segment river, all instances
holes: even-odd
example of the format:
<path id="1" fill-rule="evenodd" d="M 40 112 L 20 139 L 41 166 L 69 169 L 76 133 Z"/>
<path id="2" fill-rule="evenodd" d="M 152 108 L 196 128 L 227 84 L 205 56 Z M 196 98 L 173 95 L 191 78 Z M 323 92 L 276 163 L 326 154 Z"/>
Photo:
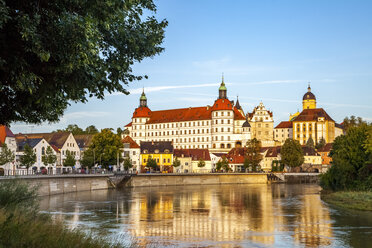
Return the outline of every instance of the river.
<path id="1" fill-rule="evenodd" d="M 137 246 L 160 247 L 372 247 L 372 212 L 367 212 L 348 210 L 332 207 L 320 200 L 320 187 L 316 185 L 261 184 L 253 185 L 225 185 L 128 188 L 123 190 L 104 190 L 52 196 L 41 198 L 41 211 L 49 213 L 56 219 L 62 220 L 71 228 L 77 228 L 99 235 L 113 242 L 119 242 L 129 246 L 133 241 Z"/>

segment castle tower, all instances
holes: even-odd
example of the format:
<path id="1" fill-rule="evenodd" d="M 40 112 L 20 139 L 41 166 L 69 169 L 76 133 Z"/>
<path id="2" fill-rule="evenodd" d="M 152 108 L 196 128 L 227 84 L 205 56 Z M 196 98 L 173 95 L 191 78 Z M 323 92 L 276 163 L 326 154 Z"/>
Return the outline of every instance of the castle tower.
<path id="1" fill-rule="evenodd" d="M 219 88 L 219 99 L 227 99 L 227 89 L 224 82 L 224 77 L 222 74 L 222 80 L 221 84 Z"/>
<path id="2" fill-rule="evenodd" d="M 303 97 L 303 110 L 306 109 L 315 109 L 316 107 L 316 98 L 314 94 L 311 91 L 310 83 L 309 82 L 308 91 Z"/>
<path id="3" fill-rule="evenodd" d="M 140 103 L 139 107 L 147 107 L 147 98 L 144 92 L 144 88 L 140 98 Z"/>

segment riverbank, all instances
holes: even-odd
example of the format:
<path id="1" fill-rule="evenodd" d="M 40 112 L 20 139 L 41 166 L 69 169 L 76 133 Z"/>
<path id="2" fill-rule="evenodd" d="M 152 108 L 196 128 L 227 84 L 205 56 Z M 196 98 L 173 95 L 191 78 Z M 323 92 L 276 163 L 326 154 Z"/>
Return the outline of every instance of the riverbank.
<path id="1" fill-rule="evenodd" d="M 112 244 L 101 238 L 89 235 L 77 229 L 72 230 L 66 227 L 62 221 L 54 220 L 48 215 L 39 213 L 38 204 L 39 206 L 38 193 L 38 187 L 33 187 L 26 183 L 18 180 L 3 181 L 0 185 L 0 247 L 10 247 L 47 248 L 54 247 L 58 248 L 71 247 L 101 248 L 102 247 L 123 247 L 120 245 Z"/>
<path id="2" fill-rule="evenodd" d="M 326 202 L 333 205 L 345 208 L 354 209 L 359 210 L 372 211 L 372 192 L 359 192 L 347 191 L 329 192 L 323 191 L 321 194 L 321 199 Z"/>

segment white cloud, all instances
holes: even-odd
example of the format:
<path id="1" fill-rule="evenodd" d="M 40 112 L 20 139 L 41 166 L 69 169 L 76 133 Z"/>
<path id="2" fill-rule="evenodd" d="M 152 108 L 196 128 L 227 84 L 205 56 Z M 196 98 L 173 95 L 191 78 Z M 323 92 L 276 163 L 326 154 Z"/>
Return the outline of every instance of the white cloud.
<path id="1" fill-rule="evenodd" d="M 184 85 L 175 85 L 161 86 L 145 87 L 144 89 L 145 93 L 153 92 L 166 91 L 164 90 L 174 89 L 193 88 L 211 87 L 215 87 L 219 85 L 219 83 L 211 83 L 209 84 L 196 84 L 192 85 L 188 84 Z M 143 88 L 138 88 L 130 90 L 129 89 L 130 94 L 141 94 L 143 90 Z M 117 92 L 113 93 L 112 92 L 111 96 L 120 95 L 124 94 L 123 93 Z"/>

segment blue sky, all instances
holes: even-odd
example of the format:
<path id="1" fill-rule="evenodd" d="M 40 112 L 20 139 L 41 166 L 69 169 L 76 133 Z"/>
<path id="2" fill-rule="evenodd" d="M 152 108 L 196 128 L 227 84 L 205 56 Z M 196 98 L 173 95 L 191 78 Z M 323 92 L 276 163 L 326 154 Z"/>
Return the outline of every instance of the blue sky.
<path id="1" fill-rule="evenodd" d="M 170 24 L 166 29 L 163 53 L 134 66 L 134 72 L 138 74 L 147 74 L 149 79 L 136 82 L 128 87 L 132 94 L 128 96 L 117 94 L 109 95 L 103 100 L 92 99 L 86 104 L 71 104 L 61 121 L 53 124 L 33 125 L 14 123 L 11 127 L 14 133 L 23 132 L 46 132 L 65 127 L 69 124 L 77 124 L 83 128 L 92 124 L 99 128 L 110 127 L 116 129 L 130 122 L 133 111 L 139 104 L 139 95 L 145 86 L 149 107 L 154 110 L 212 105 L 218 94 L 218 86 L 224 73 L 230 100 L 236 100 L 237 94 L 245 112 L 250 111 L 262 100 L 268 109 L 273 110 L 275 124 L 288 119 L 289 114 L 301 109 L 302 96 L 306 92 L 308 82 L 311 82 L 312 91 L 317 97 L 318 107 L 323 107 L 335 121 L 341 122 L 345 116 L 360 116 L 372 122 L 372 1 L 259 1 L 155 0 L 158 10 L 156 16 L 160 19 L 166 18 Z"/>

